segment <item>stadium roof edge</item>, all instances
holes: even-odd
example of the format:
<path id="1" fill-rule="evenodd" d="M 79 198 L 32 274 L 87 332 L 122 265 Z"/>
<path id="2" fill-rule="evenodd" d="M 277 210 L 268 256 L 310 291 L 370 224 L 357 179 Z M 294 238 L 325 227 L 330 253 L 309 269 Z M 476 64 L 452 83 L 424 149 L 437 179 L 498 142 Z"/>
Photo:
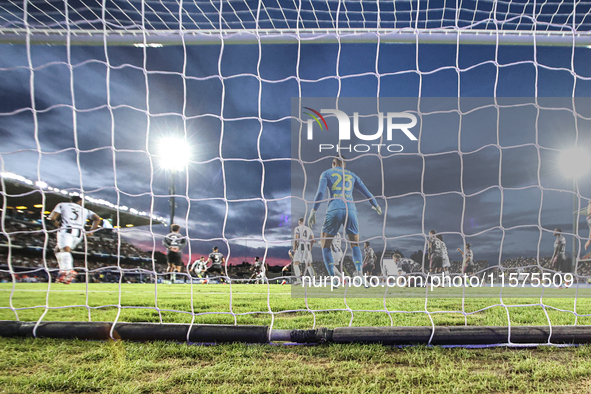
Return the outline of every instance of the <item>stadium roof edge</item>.
<path id="1" fill-rule="evenodd" d="M 34 182 L 16 174 L 1 172 L 0 177 L 0 194 L 6 197 L 6 205 L 2 204 L 0 208 L 15 208 L 22 207 L 33 213 L 48 211 L 52 210 L 54 206 L 61 202 L 69 201 L 72 195 L 80 195 L 80 193 L 54 188 L 43 182 Z M 113 227 L 134 227 L 152 224 L 167 224 L 166 220 L 162 217 L 124 206 L 119 206 L 108 201 L 84 196 L 84 206 L 90 209 L 102 218 L 111 218 Z"/>

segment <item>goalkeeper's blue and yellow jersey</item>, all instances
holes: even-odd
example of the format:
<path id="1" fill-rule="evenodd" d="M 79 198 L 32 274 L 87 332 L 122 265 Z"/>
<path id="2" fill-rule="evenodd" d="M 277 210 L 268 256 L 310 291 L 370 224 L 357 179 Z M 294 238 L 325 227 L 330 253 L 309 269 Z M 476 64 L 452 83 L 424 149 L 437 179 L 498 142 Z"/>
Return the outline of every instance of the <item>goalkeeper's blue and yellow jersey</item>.
<path id="1" fill-rule="evenodd" d="M 341 167 L 336 167 L 325 171 L 321 174 L 313 208 L 317 211 L 324 197 L 327 186 L 330 194 L 330 199 L 328 205 L 327 212 L 338 209 L 347 210 L 357 212 L 352 194 L 354 189 L 358 190 L 365 198 L 370 199 L 370 202 L 375 208 L 378 204 L 374 197 L 369 191 L 358 176 L 352 172 Z"/>

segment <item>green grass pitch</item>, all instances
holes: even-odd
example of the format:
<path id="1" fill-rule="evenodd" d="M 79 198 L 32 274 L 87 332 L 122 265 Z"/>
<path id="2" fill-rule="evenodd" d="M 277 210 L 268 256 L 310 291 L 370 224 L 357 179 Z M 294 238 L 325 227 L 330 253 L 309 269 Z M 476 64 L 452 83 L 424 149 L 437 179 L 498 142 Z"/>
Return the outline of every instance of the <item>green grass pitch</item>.
<path id="1" fill-rule="evenodd" d="M 0 392 L 91 392 L 120 393 L 135 392 L 158 393 L 192 392 L 207 393 L 337 393 L 434 392 L 586 392 L 591 386 L 591 346 L 562 348 L 546 347 L 519 349 L 494 348 L 480 349 L 426 347 L 390 347 L 374 345 L 342 345 L 300 346 L 230 344 L 207 346 L 168 342 L 137 343 L 120 341 L 96 341 L 2 338 L 0 342 Z M 498 305 L 500 299 L 464 299 L 449 299 L 387 298 L 339 298 L 307 299 L 292 298 L 290 286 L 270 285 L 158 285 L 122 284 L 120 293 L 118 284 L 51 284 L 51 291 L 47 294 L 47 284 L 15 284 L 14 292 L 10 283 L 0 285 L 0 306 L 17 308 L 19 320 L 37 320 L 50 307 L 43 319 L 49 321 L 113 321 L 119 313 L 119 322 L 188 322 L 203 323 L 272 325 L 279 329 L 316 327 L 386 325 L 412 326 L 433 324 L 440 325 L 507 325 L 509 316 L 512 325 L 548 325 L 548 318 L 553 325 L 575 324 L 574 307 L 579 314 L 588 314 L 591 306 L 588 298 L 566 298 L 544 299 L 544 307 L 538 299 L 504 299 L 507 308 Z M 0 320 L 13 320 L 17 317 L 12 309 L 0 309 Z M 580 316 L 576 324 L 591 324 L 590 317 Z"/>
<path id="2" fill-rule="evenodd" d="M 243 324 L 272 325 L 276 329 L 307 329 L 315 327 L 370 326 L 430 326 L 432 320 L 434 325 L 454 325 L 507 326 L 509 317 L 512 325 L 554 325 L 582 324 L 591 324 L 591 317 L 583 316 L 575 317 L 574 310 L 580 315 L 591 314 L 591 298 L 568 298 L 545 298 L 542 306 L 540 299 L 526 298 L 503 299 L 507 308 L 500 306 L 500 298 L 444 298 L 429 298 L 426 303 L 424 298 L 319 298 L 293 298 L 290 285 L 257 285 L 235 284 L 229 285 L 203 284 L 122 284 L 120 291 L 118 284 L 93 284 L 75 283 L 70 285 L 52 284 L 48 293 L 48 284 L 16 283 L 13 291 L 12 284 L 0 284 L 0 307 L 12 306 L 16 310 L 0 309 L 0 320 L 16 320 L 36 321 L 49 307 L 43 321 L 114 321 L 119 313 L 118 322 L 151 322 L 190 323 L 194 317 L 194 324 Z"/>

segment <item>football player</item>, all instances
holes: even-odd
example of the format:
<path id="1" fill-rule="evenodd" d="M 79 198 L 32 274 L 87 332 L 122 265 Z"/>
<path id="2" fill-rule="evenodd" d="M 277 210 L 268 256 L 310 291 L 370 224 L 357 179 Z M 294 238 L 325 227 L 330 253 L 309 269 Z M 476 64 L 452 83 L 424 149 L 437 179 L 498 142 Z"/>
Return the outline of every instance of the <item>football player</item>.
<path id="1" fill-rule="evenodd" d="M 331 244 L 331 249 L 333 260 L 335 264 L 334 268 L 334 272 L 336 276 L 341 276 L 341 273 L 337 267 L 338 266 L 342 268 L 344 254 L 341 247 L 342 243 L 342 238 L 339 232 L 333 239 L 333 241 Z"/>
<path id="2" fill-rule="evenodd" d="M 304 224 L 304 218 L 299 218 L 298 225 L 294 230 L 294 241 L 293 248 L 295 252 L 293 259 L 293 267 L 296 278 L 296 283 L 299 283 L 302 272 L 301 264 L 303 267 L 303 274 L 309 273 L 310 276 L 316 276 L 312 267 L 312 252 L 311 254 L 312 247 L 315 242 L 312 229 Z"/>
<path id="3" fill-rule="evenodd" d="M 187 245 L 187 238 L 180 233 L 180 226 L 176 224 L 172 224 L 170 228 L 171 228 L 171 232 L 165 236 L 163 240 L 163 244 L 167 249 L 167 272 L 181 272 L 183 264 L 182 257 L 182 248 Z"/>
<path id="4" fill-rule="evenodd" d="M 421 265 L 417 263 L 413 260 L 408 258 L 403 258 L 399 253 L 395 253 L 393 257 L 397 266 L 398 275 L 403 275 L 403 273 L 408 274 L 421 271 Z"/>
<path id="5" fill-rule="evenodd" d="M 556 228 L 553 235 L 556 237 L 554 244 L 554 252 L 552 258 L 551 257 L 552 268 L 560 272 L 569 272 L 568 261 L 566 258 L 566 242 L 565 237 L 561 234 L 562 232 L 561 228 Z"/>
<path id="6" fill-rule="evenodd" d="M 57 233 L 57 245 L 55 254 L 59 267 L 59 273 L 56 279 L 56 283 L 70 284 L 77 274 L 73 267 L 73 258 L 71 252 L 82 242 L 84 235 L 84 226 L 87 220 L 93 220 L 90 230 L 90 234 L 98 228 L 101 218 L 91 210 L 82 207 L 83 199 L 79 196 L 72 196 L 70 202 L 65 202 L 57 204 L 49 216 L 49 220 L 53 221 L 59 229 Z"/>
<path id="7" fill-rule="evenodd" d="M 364 254 L 365 256 L 363 264 L 363 271 L 370 272 L 375 268 L 375 266 L 376 256 L 374 251 L 371 247 L 369 241 L 366 241 L 364 245 Z"/>
<path id="8" fill-rule="evenodd" d="M 449 270 L 451 266 L 451 265 L 446 244 L 443 240 L 443 235 L 441 234 L 437 234 L 437 238 L 441 241 L 442 259 L 442 268 L 445 274 L 449 275 Z"/>
<path id="9" fill-rule="evenodd" d="M 262 262 L 258 256 L 256 258 L 255 256 L 255 261 L 251 269 L 253 273 L 250 278 L 251 280 L 255 278 L 255 284 L 264 284 L 266 279 L 266 269 L 265 264 Z"/>
<path id="10" fill-rule="evenodd" d="M 202 278 L 204 274 L 207 269 L 207 261 L 205 261 L 205 257 L 201 255 L 200 259 L 195 261 L 192 265 L 190 270 L 194 272 L 197 277 Z"/>
<path id="11" fill-rule="evenodd" d="M 436 231 L 432 229 L 429 233 L 428 250 L 428 255 L 430 262 L 430 273 L 439 273 L 443 266 L 443 242 L 436 235 Z"/>
<path id="12" fill-rule="evenodd" d="M 350 171 L 345 169 L 345 160 L 341 157 L 335 157 L 332 162 L 332 168 L 325 171 L 321 174 L 315 199 L 308 220 L 308 225 L 311 229 L 316 224 L 316 213 L 323 200 L 328 187 L 330 196 L 321 234 L 321 241 L 323 260 L 329 275 L 334 276 L 334 262 L 331 250 L 331 245 L 334 237 L 343 225 L 348 238 L 351 242 L 353 261 L 358 274 L 362 275 L 363 268 L 361 251 L 359 247 L 359 235 L 357 209 L 353 199 L 353 190 L 358 190 L 365 198 L 369 199 L 373 209 L 381 216 L 382 211 L 374 197 L 357 175 Z"/>
<path id="13" fill-rule="evenodd" d="M 473 273 L 475 268 L 474 266 L 473 253 L 470 243 L 466 243 L 465 247 L 465 251 L 462 251 L 459 247 L 457 250 L 462 254 L 463 258 L 462 270 L 462 274 Z"/>
<path id="14" fill-rule="evenodd" d="M 212 252 L 209 256 L 208 263 L 211 262 L 211 266 L 209 266 L 205 272 L 207 276 L 214 274 L 218 274 L 220 277 L 220 281 L 224 283 L 227 281 L 223 276 L 224 272 L 222 265 L 225 264 L 225 259 L 222 253 L 220 253 L 217 246 L 214 247 Z"/>

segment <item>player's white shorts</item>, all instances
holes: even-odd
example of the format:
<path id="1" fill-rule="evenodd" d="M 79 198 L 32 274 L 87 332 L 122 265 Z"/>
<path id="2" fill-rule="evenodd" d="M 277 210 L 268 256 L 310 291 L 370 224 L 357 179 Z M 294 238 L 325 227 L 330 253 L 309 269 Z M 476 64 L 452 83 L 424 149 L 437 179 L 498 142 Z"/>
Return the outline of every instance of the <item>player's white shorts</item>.
<path id="1" fill-rule="evenodd" d="M 301 250 L 297 250 L 294 256 L 294 257 L 293 261 L 296 262 L 305 263 L 309 264 L 312 263 L 312 256 L 310 252 L 309 251 Z"/>
<path id="2" fill-rule="evenodd" d="M 450 262 L 449 257 L 445 255 L 443 258 L 443 260 L 442 267 L 445 268 L 449 268 L 451 266 Z"/>
<path id="3" fill-rule="evenodd" d="M 265 270 L 260 271 L 257 275 L 256 278 L 257 279 L 264 279 L 266 278 L 266 274 Z"/>
<path id="4" fill-rule="evenodd" d="M 68 246 L 72 251 L 82 242 L 83 238 L 83 234 L 82 230 L 76 229 L 60 229 L 57 234 L 57 244 L 58 248 L 63 249 Z"/>
<path id="5" fill-rule="evenodd" d="M 192 271 L 197 275 L 200 275 L 204 273 L 207 270 L 203 269 L 196 268 Z"/>

